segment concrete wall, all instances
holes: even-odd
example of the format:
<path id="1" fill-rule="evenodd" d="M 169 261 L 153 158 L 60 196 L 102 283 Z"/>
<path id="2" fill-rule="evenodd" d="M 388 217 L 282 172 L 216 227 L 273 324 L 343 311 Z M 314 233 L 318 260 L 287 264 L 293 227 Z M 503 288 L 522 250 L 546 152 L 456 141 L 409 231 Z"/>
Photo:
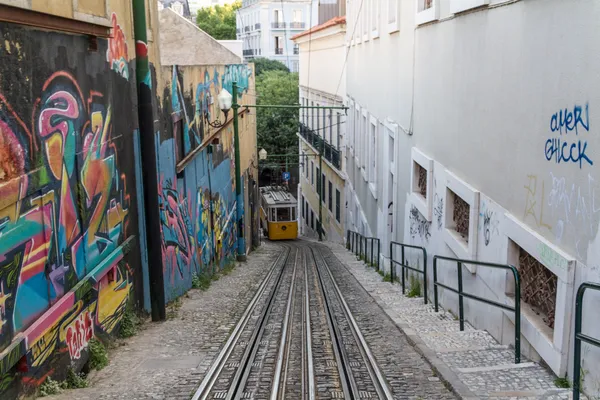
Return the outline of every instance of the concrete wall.
<path id="1" fill-rule="evenodd" d="M 210 65 L 239 63 L 241 58 L 188 20 L 180 16 L 169 8 L 166 8 L 159 12 L 161 61 L 161 65 Z"/>
<path id="2" fill-rule="evenodd" d="M 92 337 L 104 339 L 118 331 L 120 321 L 129 303 L 142 309 L 144 302 L 144 279 L 147 275 L 141 256 L 138 216 L 140 201 L 137 189 L 141 166 L 136 146 L 138 134 L 131 7 L 107 8 L 107 2 L 20 2 L 21 6 L 37 11 L 102 23 L 113 28 L 113 37 L 109 39 L 98 38 L 98 50 L 90 50 L 87 36 L 42 30 L 0 22 L 3 45 L 0 53 L 0 269 L 0 397 L 7 398 L 34 391 L 48 375 L 63 380 L 69 366 L 79 370 L 88 359 L 87 346 Z"/>

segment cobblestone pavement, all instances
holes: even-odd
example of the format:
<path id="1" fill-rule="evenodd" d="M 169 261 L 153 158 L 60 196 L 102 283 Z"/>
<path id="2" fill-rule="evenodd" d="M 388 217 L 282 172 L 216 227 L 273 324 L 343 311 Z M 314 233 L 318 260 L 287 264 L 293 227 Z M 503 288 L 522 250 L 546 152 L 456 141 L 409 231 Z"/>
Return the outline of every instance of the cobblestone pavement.
<path id="1" fill-rule="evenodd" d="M 47 398 L 64 400 L 79 399 L 189 399 L 200 383 L 205 373 L 247 306 L 280 251 L 280 246 L 269 242 L 263 242 L 261 247 L 250 255 L 246 263 L 238 265 L 230 274 L 215 281 L 207 291 L 192 290 L 182 300 L 182 305 L 175 317 L 162 323 L 147 323 L 141 332 L 111 352 L 109 365 L 103 370 L 90 375 L 91 387 L 84 389 L 72 390 Z"/>
<path id="2" fill-rule="evenodd" d="M 281 389 L 290 399 L 301 398 L 300 390 L 306 382 L 297 375 L 307 367 L 304 330 L 309 326 L 312 340 L 310 360 L 314 362 L 317 398 L 343 398 L 337 360 L 333 355 L 332 342 L 324 317 L 326 312 L 323 297 L 317 282 L 317 269 L 323 278 L 323 287 L 334 310 L 333 317 L 341 335 L 341 345 L 350 356 L 350 367 L 359 387 L 364 386 L 359 398 L 378 398 L 370 386 L 360 354 L 370 350 L 395 399 L 450 399 L 455 397 L 443 384 L 395 325 L 328 248 L 305 241 L 298 241 L 281 245 L 267 242 L 258 250 L 250 255 L 247 262 L 216 282 L 205 292 L 192 289 L 184 299 L 176 316 L 163 323 L 149 324 L 137 335 L 112 351 L 110 365 L 103 370 L 90 375 L 91 387 L 67 392 L 50 398 L 63 400 L 78 399 L 189 399 L 221 351 L 276 258 L 289 246 L 293 257 L 298 256 L 299 263 L 289 262 L 279 288 L 274 291 L 274 305 L 266 321 L 266 329 L 258 342 L 258 351 L 253 359 L 243 398 L 268 399 L 276 353 L 287 353 Z M 280 337 L 285 308 L 291 309 L 289 331 L 290 343 L 282 346 Z M 291 266 L 295 266 L 296 288 L 290 293 Z M 358 331 L 353 331 L 344 307 L 353 314 Z M 345 307 L 334 292 L 336 283 L 346 302 Z M 358 345 L 358 335 L 367 343 L 367 349 Z M 266 307 L 265 299 L 257 301 L 258 310 Z M 302 292 L 310 294 L 307 302 Z M 307 277 L 311 284 L 306 287 Z M 272 290 L 266 290 L 264 297 Z"/>
<path id="3" fill-rule="evenodd" d="M 422 298 L 408 298 L 402 295 L 400 286 L 384 282 L 379 274 L 340 245 L 325 243 L 335 257 L 341 261 L 335 269 L 336 280 L 345 274 L 354 276 L 360 288 L 352 288 L 352 281 L 348 281 L 350 286 L 348 293 L 357 293 L 361 288 L 370 294 L 371 300 L 376 303 L 406 335 L 437 371 L 439 376 L 463 399 L 550 399 L 555 400 L 572 398 L 570 389 L 558 389 L 554 383 L 555 375 L 536 363 L 523 360 L 521 364 L 514 364 L 514 353 L 512 349 L 499 343 L 485 331 L 476 330 L 467 323 L 463 332 L 459 330 L 458 323 L 453 316 L 442 310 L 436 314 L 432 305 L 424 305 Z M 353 311 L 359 318 L 364 307 L 358 304 L 364 300 L 354 300 L 349 295 L 347 301 L 356 305 Z M 423 398 L 439 398 L 431 394 Z M 377 323 L 382 323 L 383 319 L 377 318 Z"/>

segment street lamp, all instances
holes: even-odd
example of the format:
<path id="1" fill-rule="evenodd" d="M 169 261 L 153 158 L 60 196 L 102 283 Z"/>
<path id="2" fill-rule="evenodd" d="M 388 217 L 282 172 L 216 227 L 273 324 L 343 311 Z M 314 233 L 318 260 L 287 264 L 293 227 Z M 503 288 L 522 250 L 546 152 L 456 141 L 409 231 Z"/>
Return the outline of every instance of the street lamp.
<path id="1" fill-rule="evenodd" d="M 260 150 L 258 154 L 259 154 L 259 159 L 262 160 L 266 160 L 267 158 L 267 152 L 264 148 Z"/>
<path id="2" fill-rule="evenodd" d="M 233 97 L 224 87 L 217 97 L 220 110 L 224 113 L 226 123 L 229 110 L 232 108 Z M 218 120 L 211 122 L 210 119 L 210 115 L 207 108 L 204 114 L 204 119 L 208 125 L 214 128 L 218 128 L 223 126 L 224 122 Z M 207 98 L 208 104 L 211 105 L 214 103 L 212 96 L 209 91 Z"/>

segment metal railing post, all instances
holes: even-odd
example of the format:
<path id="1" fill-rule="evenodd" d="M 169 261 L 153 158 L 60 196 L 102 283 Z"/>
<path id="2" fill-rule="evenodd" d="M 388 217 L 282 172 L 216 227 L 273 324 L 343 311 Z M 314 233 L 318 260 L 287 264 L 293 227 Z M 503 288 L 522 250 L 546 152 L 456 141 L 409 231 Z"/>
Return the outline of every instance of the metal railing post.
<path id="1" fill-rule="evenodd" d="M 395 266 L 393 256 L 393 243 L 391 240 L 389 245 L 390 265 L 390 280 L 393 285 L 394 279 L 394 272 Z"/>
<path id="2" fill-rule="evenodd" d="M 380 239 L 377 239 L 377 244 L 378 242 L 377 249 L 377 271 L 381 270 L 380 269 L 380 257 L 381 247 L 381 243 Z"/>
<path id="3" fill-rule="evenodd" d="M 583 341 L 593 346 L 600 347 L 600 340 L 582 333 L 583 300 L 586 290 L 589 289 L 597 291 L 600 291 L 600 283 L 584 282 L 579 286 L 576 297 L 575 333 L 574 338 L 574 357 L 573 390 L 573 400 L 580 400 L 581 382 L 581 342 Z"/>
<path id="4" fill-rule="evenodd" d="M 424 280 L 423 287 L 423 291 L 424 303 L 427 304 L 427 253 L 425 248 L 423 248 L 423 259 L 424 265 L 423 272 Z"/>
<path id="5" fill-rule="evenodd" d="M 460 331 L 464 331 L 464 316 L 463 293 L 462 270 L 462 263 L 458 261 L 458 279 L 459 309 L 459 313 Z"/>
<path id="6" fill-rule="evenodd" d="M 371 249 L 370 258 L 370 266 L 374 266 L 373 259 L 374 242 L 374 240 L 375 239 L 371 238 L 371 246 L 370 251 Z"/>
<path id="7" fill-rule="evenodd" d="M 521 306 L 520 304 L 521 300 L 520 287 L 520 278 L 517 270 L 514 266 L 510 266 L 514 276 L 516 293 L 515 294 L 515 362 L 516 364 L 520 363 L 521 347 L 520 339 L 521 333 Z"/>
<path id="8" fill-rule="evenodd" d="M 437 259 L 434 255 L 433 266 L 433 275 L 434 295 L 434 305 L 435 313 L 439 311 L 438 300 L 438 296 L 437 275 Z"/>
<path id="9" fill-rule="evenodd" d="M 405 251 L 404 246 L 401 246 L 401 270 L 402 276 L 401 280 L 402 288 L 402 293 L 405 294 L 405 266 L 404 268 L 405 262 Z"/>

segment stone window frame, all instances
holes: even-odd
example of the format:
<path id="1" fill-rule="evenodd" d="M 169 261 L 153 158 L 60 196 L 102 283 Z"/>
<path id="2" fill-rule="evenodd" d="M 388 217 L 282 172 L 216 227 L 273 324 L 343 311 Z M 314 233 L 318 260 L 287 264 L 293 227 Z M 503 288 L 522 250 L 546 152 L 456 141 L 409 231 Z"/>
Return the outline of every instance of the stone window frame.
<path id="1" fill-rule="evenodd" d="M 415 21 L 416 25 L 420 25 L 428 23 L 434 21 L 439 20 L 439 8 L 440 10 L 439 0 L 432 0 L 432 6 L 428 9 L 419 11 L 419 4 L 426 0 L 415 0 Z"/>
<path id="2" fill-rule="evenodd" d="M 466 11 L 472 9 L 480 7 L 489 5 L 490 0 L 450 0 L 450 12 L 454 14 Z"/>
<path id="3" fill-rule="evenodd" d="M 386 23 L 387 27 L 387 33 L 390 34 L 394 33 L 399 32 L 400 28 L 400 21 L 401 13 L 400 15 L 401 5 L 401 0 L 388 0 L 386 6 L 387 4 L 387 13 L 386 11 L 387 21 Z M 390 4 L 395 2 L 395 11 L 394 20 L 390 22 Z"/>
<path id="4" fill-rule="evenodd" d="M 428 222 L 432 220 L 433 201 L 433 172 L 434 164 L 433 159 L 429 157 L 415 147 L 411 148 L 411 190 L 410 199 L 412 203 L 425 218 Z M 427 186 L 426 195 L 424 196 L 420 193 L 420 189 L 418 183 L 418 172 L 417 165 L 424 169 L 427 174 L 427 178 L 426 182 Z"/>
<path id="5" fill-rule="evenodd" d="M 477 255 L 477 248 L 480 192 L 468 184 L 448 170 L 446 170 L 446 177 L 444 198 L 444 225 L 443 234 L 445 243 L 448 245 L 457 258 L 475 260 Z M 452 225 L 454 203 L 450 200 L 450 191 L 459 197 L 469 205 L 469 231 L 467 243 L 454 229 L 447 228 Z M 477 269 L 477 265 L 465 264 L 464 267 L 474 275 Z"/>
<path id="6" fill-rule="evenodd" d="M 521 334 L 530 344 L 557 376 L 564 376 L 568 368 L 568 355 L 570 351 L 571 324 L 576 262 L 575 258 L 566 253 L 510 214 L 506 212 L 505 231 L 508 241 L 506 255 L 508 264 L 518 266 L 519 248 L 523 249 L 558 277 L 555 313 L 555 322 L 553 330 L 545 324 L 541 317 L 536 314 L 527 303 L 521 302 Z M 508 304 L 514 307 L 514 279 L 507 274 L 505 283 Z M 515 317 L 513 312 L 503 311 L 508 318 L 514 325 Z"/>

